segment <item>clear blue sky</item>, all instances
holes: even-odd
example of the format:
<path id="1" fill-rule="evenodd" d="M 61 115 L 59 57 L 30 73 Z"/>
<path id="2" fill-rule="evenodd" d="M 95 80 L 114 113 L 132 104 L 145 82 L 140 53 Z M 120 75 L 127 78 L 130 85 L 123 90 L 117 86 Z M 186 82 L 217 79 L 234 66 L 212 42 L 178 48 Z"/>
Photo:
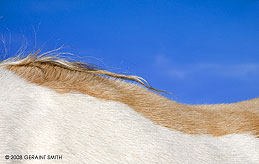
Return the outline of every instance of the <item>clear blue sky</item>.
<path id="1" fill-rule="evenodd" d="M 86 57 L 83 61 L 88 60 L 105 68 L 120 73 L 135 74 L 143 77 L 149 81 L 153 87 L 172 92 L 178 96 L 164 95 L 170 98 L 183 103 L 193 104 L 206 103 L 229 103 L 259 97 L 259 1 L 252 0 L 145 0 L 62 0 L 0 0 L 0 32 L 7 42 L 11 34 L 11 44 L 6 44 L 9 51 L 8 56 L 14 56 L 16 51 L 21 45 L 23 38 L 28 39 L 28 48 L 33 48 L 35 43 L 37 48 L 41 48 L 45 51 L 50 50 L 63 44 L 69 47 L 64 50 L 74 53 L 79 56 Z M 35 32 L 37 41 L 33 41 Z M 1 53 L 3 53 L 3 45 L 1 45 Z"/>

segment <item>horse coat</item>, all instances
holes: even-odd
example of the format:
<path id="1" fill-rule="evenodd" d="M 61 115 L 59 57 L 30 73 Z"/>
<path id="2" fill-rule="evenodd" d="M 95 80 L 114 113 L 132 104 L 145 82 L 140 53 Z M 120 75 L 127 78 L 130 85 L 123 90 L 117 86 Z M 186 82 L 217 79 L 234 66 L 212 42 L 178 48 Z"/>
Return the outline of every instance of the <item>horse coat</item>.
<path id="1" fill-rule="evenodd" d="M 213 163 L 224 164 L 259 164 L 259 98 L 231 104 L 203 105 L 188 105 L 180 104 L 150 91 L 143 87 L 117 79 L 102 76 L 107 74 L 113 77 L 125 78 L 125 76 L 86 67 L 83 63 L 65 61 L 57 58 L 36 56 L 31 55 L 22 59 L 11 59 L 1 62 L 0 67 L 0 163 L 67 163 L 112 164 L 179 164 L 209 164 Z M 44 155 L 60 155 L 62 159 L 34 159 Z M 23 159 L 6 159 L 6 155 L 21 155 Z M 132 76 L 127 79 L 138 81 L 137 77 Z"/>

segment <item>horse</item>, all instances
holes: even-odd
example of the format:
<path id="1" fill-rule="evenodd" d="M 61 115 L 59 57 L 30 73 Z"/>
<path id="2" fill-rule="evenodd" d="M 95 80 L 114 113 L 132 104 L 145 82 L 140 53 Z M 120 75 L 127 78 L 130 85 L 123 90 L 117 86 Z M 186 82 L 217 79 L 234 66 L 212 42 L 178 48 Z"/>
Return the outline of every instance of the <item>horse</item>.
<path id="1" fill-rule="evenodd" d="M 254 164 L 259 163 L 259 98 L 244 101 L 230 104 L 194 105 L 181 104 L 167 98 L 156 92 L 145 80 L 138 76 L 118 74 L 94 67 L 86 63 L 71 61 L 56 56 L 34 53 L 23 57 L 9 58 L 0 62 L 0 163 L 67 163 L 112 164 L 228 164 Z M 131 83 L 123 79 L 136 81 L 138 83 Z"/>

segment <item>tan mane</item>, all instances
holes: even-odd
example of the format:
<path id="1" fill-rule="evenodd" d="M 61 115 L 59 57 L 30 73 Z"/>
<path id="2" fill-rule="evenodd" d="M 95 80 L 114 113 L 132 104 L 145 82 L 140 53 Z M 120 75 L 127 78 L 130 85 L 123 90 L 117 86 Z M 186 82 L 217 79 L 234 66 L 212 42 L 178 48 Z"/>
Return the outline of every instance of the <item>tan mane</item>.
<path id="1" fill-rule="evenodd" d="M 120 102 L 127 105 L 155 123 L 174 130 L 189 134 L 207 134 L 215 136 L 218 136 L 237 133 L 252 133 L 259 137 L 259 98 L 238 103 L 213 105 L 186 105 L 177 103 L 164 97 L 149 91 L 146 89 L 137 85 L 131 84 L 117 79 L 124 79 L 136 81 L 150 89 L 156 90 L 151 87 L 145 80 L 137 76 L 116 74 L 111 72 L 96 68 L 91 65 L 79 62 L 71 62 L 59 58 L 55 56 L 47 56 L 50 52 L 38 55 L 39 51 L 35 53 L 31 54 L 24 58 L 12 58 L 2 61 L 0 64 L 31 83 L 32 83 L 49 88 L 59 93 L 69 93 L 74 92 L 89 95 L 101 99 L 112 101 Z M 116 79 L 104 77 L 104 75 L 116 78 Z"/>
<path id="2" fill-rule="evenodd" d="M 15 57 L 4 60 L 0 62 L 0 66 L 6 66 L 13 67 L 11 66 L 24 67 L 29 67 L 43 65 L 50 65 L 54 67 L 58 67 L 72 71 L 76 72 L 77 71 L 79 72 L 92 73 L 96 75 L 104 75 L 115 78 L 119 79 L 123 79 L 127 80 L 134 81 L 146 87 L 147 88 L 155 91 L 168 93 L 170 93 L 165 91 L 156 89 L 152 87 L 151 86 L 144 78 L 138 76 L 132 75 L 127 75 L 115 73 L 105 70 L 101 69 L 93 64 L 86 63 L 80 62 L 73 62 L 66 60 L 63 59 L 57 56 L 53 55 L 53 52 L 59 51 L 62 48 L 60 48 L 40 54 L 40 50 L 35 51 L 37 52 L 31 53 L 25 57 Z M 51 54 L 52 56 L 48 56 L 48 54 Z M 77 78 L 75 77 L 70 77 L 73 78 Z"/>

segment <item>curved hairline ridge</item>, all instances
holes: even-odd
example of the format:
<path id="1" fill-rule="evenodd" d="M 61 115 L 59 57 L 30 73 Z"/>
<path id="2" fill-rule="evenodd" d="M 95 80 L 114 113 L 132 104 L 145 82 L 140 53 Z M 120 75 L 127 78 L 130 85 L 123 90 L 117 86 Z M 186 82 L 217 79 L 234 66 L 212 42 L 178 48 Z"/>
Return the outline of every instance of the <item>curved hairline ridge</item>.
<path id="1" fill-rule="evenodd" d="M 0 61 L 0 66 L 32 66 L 36 64 L 50 64 L 54 66 L 58 66 L 65 69 L 82 72 L 91 73 L 98 75 L 104 75 L 115 78 L 120 79 L 122 79 L 134 81 L 146 87 L 147 88 L 155 91 L 168 93 L 168 92 L 161 90 L 156 89 L 152 87 L 151 86 L 144 78 L 134 75 L 127 75 L 115 73 L 105 70 L 101 69 L 97 67 L 92 64 L 80 62 L 79 61 L 73 62 L 61 58 L 57 52 L 56 54 L 56 52 L 61 49 L 60 48 L 40 54 L 40 50 L 34 51 L 36 52 L 30 53 L 24 57 L 21 56 L 13 57 Z M 67 53 L 63 53 L 61 54 L 65 54 Z"/>

